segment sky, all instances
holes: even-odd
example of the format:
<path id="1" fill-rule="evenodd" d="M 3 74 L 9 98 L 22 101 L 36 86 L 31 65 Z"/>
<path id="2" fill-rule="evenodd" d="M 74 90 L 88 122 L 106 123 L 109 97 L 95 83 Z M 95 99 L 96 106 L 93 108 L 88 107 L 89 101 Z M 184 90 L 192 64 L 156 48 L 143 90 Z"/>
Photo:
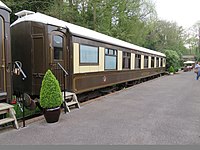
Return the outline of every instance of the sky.
<path id="1" fill-rule="evenodd" d="M 156 10 L 158 14 L 159 19 L 163 19 L 165 20 L 177 22 L 178 26 L 182 26 L 186 29 L 192 26 L 198 21 L 200 21 L 200 0 L 154 0 L 156 5 Z"/>

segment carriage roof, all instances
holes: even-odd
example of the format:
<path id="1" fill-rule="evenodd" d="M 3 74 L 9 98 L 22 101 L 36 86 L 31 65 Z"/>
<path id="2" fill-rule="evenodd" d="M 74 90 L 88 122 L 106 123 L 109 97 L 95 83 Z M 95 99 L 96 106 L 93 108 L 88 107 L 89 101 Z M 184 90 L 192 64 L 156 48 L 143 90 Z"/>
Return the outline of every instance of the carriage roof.
<path id="1" fill-rule="evenodd" d="M 143 52 L 157 55 L 165 57 L 165 54 L 145 48 L 129 43 L 112 37 L 83 27 L 66 22 L 58 19 L 38 12 L 36 13 L 28 11 L 30 13 L 25 14 L 26 10 L 22 11 L 15 14 L 19 17 L 11 26 L 13 26 L 21 22 L 28 21 L 38 22 L 46 24 L 54 25 L 59 27 L 68 28 L 70 32 L 74 35 L 81 36 L 79 37 L 84 37 L 95 40 L 100 41 L 107 43 L 113 44 L 118 46 L 125 47 L 130 49 L 137 50 Z"/>
<path id="2" fill-rule="evenodd" d="M 0 8 L 2 8 L 10 12 L 11 12 L 11 9 L 4 4 L 4 3 L 0 1 Z"/>

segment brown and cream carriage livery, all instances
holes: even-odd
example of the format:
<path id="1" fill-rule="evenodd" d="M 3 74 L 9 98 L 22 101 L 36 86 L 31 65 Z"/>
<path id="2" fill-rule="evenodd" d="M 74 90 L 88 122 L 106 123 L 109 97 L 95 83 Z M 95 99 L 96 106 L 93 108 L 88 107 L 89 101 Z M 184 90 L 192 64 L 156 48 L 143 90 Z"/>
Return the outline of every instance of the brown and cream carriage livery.
<path id="1" fill-rule="evenodd" d="M 23 68 L 27 75 L 27 80 L 22 83 L 21 79 L 14 78 L 14 91 L 24 88 L 25 92 L 33 96 L 39 95 L 42 78 L 47 69 L 51 69 L 55 72 L 60 70 L 64 70 L 67 72 L 66 79 L 64 79 L 60 72 L 56 75 L 62 86 L 62 90 L 66 89 L 68 91 L 74 92 L 78 94 L 88 91 L 103 88 L 109 86 L 149 77 L 162 74 L 165 70 L 165 54 L 134 45 L 112 37 L 57 19 L 40 13 L 36 13 L 29 11 L 22 11 L 15 14 L 19 17 L 11 26 L 13 61 L 18 60 L 22 62 Z"/>
<path id="2" fill-rule="evenodd" d="M 11 58 L 10 39 L 10 14 L 11 10 L 3 3 L 0 0 L 0 102 L 6 101 L 11 99 L 11 71 L 10 73 Z"/>

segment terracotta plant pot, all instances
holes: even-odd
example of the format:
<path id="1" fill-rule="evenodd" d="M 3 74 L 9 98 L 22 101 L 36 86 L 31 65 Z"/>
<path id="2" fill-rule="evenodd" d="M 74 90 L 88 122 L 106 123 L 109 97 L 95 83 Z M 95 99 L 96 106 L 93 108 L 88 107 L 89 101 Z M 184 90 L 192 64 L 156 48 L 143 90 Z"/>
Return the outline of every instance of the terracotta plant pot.
<path id="1" fill-rule="evenodd" d="M 60 107 L 55 107 L 57 108 L 48 109 L 44 109 L 43 114 L 44 112 L 44 116 L 48 124 L 49 123 L 53 123 L 58 122 L 60 115 Z"/>

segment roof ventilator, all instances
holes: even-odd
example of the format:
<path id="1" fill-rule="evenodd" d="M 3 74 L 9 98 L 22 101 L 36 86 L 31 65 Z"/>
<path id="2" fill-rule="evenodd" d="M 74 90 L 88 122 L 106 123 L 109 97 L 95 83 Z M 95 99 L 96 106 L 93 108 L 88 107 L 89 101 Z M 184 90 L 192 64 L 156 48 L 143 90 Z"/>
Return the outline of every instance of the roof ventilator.
<path id="1" fill-rule="evenodd" d="M 21 10 L 23 11 L 20 11 L 14 14 L 17 16 L 19 17 L 17 18 L 19 18 L 32 14 L 36 13 L 35 12 L 26 10 Z"/>

